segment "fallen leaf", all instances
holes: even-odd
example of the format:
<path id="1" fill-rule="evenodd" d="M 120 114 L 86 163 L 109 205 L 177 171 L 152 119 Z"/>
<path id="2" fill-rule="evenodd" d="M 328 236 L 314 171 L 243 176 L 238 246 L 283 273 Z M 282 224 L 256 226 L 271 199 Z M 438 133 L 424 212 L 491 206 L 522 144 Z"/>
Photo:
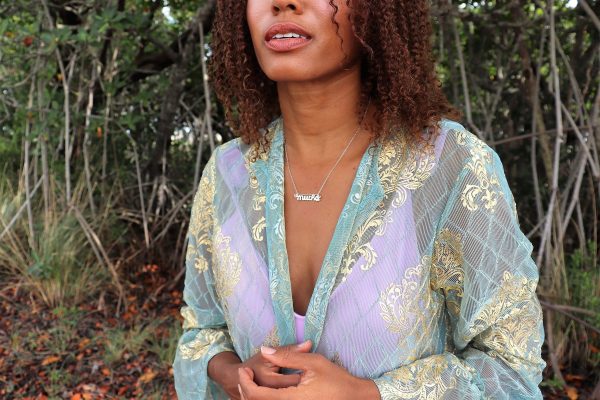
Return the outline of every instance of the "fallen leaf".
<path id="1" fill-rule="evenodd" d="M 43 366 L 51 364 L 59 361 L 60 359 L 60 357 L 56 356 L 48 356 L 50 357 L 46 357 L 42 362 L 42 364 Z"/>
<path id="2" fill-rule="evenodd" d="M 156 372 L 151 369 L 150 369 L 140 376 L 138 382 L 141 383 L 147 383 L 153 380 L 157 374 Z"/>
<path id="3" fill-rule="evenodd" d="M 89 338 L 83 338 L 79 343 L 78 345 L 79 349 L 82 349 L 88 345 L 91 341 Z"/>
<path id="4" fill-rule="evenodd" d="M 70 400 L 81 400 L 81 394 L 77 393 L 72 395 Z"/>

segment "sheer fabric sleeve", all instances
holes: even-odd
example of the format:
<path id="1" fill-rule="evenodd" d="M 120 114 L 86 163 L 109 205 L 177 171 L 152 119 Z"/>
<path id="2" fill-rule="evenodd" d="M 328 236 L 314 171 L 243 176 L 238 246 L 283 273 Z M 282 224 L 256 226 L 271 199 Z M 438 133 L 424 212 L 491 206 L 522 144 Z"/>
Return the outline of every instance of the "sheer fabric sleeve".
<path id="1" fill-rule="evenodd" d="M 374 380 L 383 400 L 406 399 L 542 399 L 539 385 L 545 363 L 540 357 L 544 334 L 541 308 L 535 292 L 538 279 L 538 270 L 531 257 L 532 245 L 520 229 L 512 195 L 507 183 L 500 160 L 493 150 L 481 143 L 471 154 L 455 183 L 437 228 L 431 263 L 431 286 L 436 296 L 442 296 L 446 306 L 447 336 L 446 350 L 443 354 L 429 356 L 389 372 Z"/>
<path id="2" fill-rule="evenodd" d="M 213 201 L 215 193 L 215 164 L 213 155 L 205 168 L 193 203 L 188 234 L 188 243 L 185 266 L 186 270 L 183 297 L 185 304 L 180 310 L 183 317 L 183 333 L 179 339 L 173 364 L 173 369 L 176 392 L 180 400 L 191 400 L 210 399 L 222 391 L 218 385 L 208 377 L 207 364 L 212 357 L 221 352 L 234 350 L 220 303 L 216 295 L 212 270 Z"/>

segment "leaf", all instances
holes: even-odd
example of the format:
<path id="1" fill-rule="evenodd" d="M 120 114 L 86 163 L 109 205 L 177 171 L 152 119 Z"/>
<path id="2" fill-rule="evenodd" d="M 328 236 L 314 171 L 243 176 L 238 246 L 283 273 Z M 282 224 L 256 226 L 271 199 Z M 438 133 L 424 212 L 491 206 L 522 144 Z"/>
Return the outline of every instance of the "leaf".
<path id="1" fill-rule="evenodd" d="M 48 356 L 42 361 L 42 365 L 44 366 L 47 365 L 60 361 L 60 357 L 56 356 Z"/>
<path id="2" fill-rule="evenodd" d="M 140 376 L 138 380 L 138 383 L 147 383 L 151 381 L 155 378 L 157 374 L 154 370 L 150 369 Z"/>
<path id="3" fill-rule="evenodd" d="M 78 346 L 80 350 L 86 347 L 91 341 L 89 338 L 84 338 L 79 342 Z"/>

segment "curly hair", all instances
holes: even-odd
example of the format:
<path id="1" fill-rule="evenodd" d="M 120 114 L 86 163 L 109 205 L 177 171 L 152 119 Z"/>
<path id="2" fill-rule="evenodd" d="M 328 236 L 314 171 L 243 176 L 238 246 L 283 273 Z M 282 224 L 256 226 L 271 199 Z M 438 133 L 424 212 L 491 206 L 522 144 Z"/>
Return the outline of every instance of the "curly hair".
<path id="1" fill-rule="evenodd" d="M 430 42 L 432 33 L 429 11 L 428 0 L 375 0 L 363 1 L 345 0 L 351 11 L 349 18 L 355 36 L 361 45 L 361 92 L 359 110 L 363 111 L 369 98 L 376 106 L 374 135 L 377 140 L 402 131 L 421 142 L 424 128 L 435 127 L 441 118 L 461 118 L 462 114 L 450 104 L 443 92 L 435 71 L 435 63 Z M 269 123 L 280 114 L 276 83 L 270 80 L 261 69 L 255 54 L 246 17 L 246 1 L 218 0 L 212 34 L 212 58 L 210 65 L 215 92 L 225 108 L 226 117 L 233 130 L 245 143 L 256 144 L 263 149 L 268 143 L 263 131 Z M 335 0 L 329 0 L 333 9 L 332 22 L 340 29 L 335 19 L 338 9 Z"/>

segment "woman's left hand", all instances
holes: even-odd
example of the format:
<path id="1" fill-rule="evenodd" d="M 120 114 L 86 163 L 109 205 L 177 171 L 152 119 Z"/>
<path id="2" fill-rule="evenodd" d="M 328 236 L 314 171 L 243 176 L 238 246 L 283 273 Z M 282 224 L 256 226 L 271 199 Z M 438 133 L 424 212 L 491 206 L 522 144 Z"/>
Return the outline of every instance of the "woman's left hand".
<path id="1" fill-rule="evenodd" d="M 380 400 L 379 392 L 375 384 L 372 380 L 355 377 L 341 367 L 333 363 L 320 354 L 293 352 L 285 348 L 277 350 L 266 347 L 261 348 L 263 357 L 279 367 L 302 370 L 298 386 L 279 389 L 275 389 L 258 386 L 253 379 L 252 369 L 242 368 L 238 370 L 240 381 L 239 389 L 243 400 L 265 400 L 326 399 L 331 400 L 344 399 L 367 399 Z"/>

